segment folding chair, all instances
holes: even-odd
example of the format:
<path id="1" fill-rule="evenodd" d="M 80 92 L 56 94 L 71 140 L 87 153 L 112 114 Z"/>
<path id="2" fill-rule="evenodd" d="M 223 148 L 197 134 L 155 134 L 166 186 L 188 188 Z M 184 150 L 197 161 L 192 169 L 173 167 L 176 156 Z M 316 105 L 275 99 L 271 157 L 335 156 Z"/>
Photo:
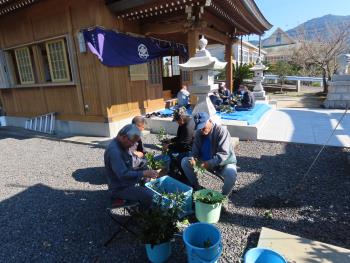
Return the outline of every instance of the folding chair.
<path id="1" fill-rule="evenodd" d="M 133 201 L 121 199 L 117 199 L 112 203 L 111 207 L 107 208 L 107 210 L 109 214 L 113 221 L 117 223 L 119 227 L 117 231 L 105 242 L 104 246 L 108 246 L 116 237 L 119 233 L 123 230 L 130 233 L 135 236 L 137 235 L 134 231 L 129 228 L 128 225 L 132 222 L 133 218 L 133 213 L 132 215 L 133 210 L 137 210 L 140 204 L 138 201 Z M 120 214 L 117 214 L 118 210 L 122 210 L 123 212 L 123 217 L 128 216 L 128 218 L 123 220 Z"/>

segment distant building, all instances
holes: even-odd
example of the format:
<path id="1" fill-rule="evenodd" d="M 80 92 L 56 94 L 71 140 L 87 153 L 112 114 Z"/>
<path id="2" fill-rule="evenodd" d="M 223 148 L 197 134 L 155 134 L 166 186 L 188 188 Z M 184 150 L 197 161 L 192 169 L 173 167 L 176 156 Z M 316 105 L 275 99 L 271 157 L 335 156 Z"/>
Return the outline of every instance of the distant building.
<path id="1" fill-rule="evenodd" d="M 257 59 L 259 55 L 259 47 L 256 46 L 248 42 L 244 41 L 242 41 L 242 47 L 240 41 L 236 41 L 232 46 L 233 63 L 235 64 L 236 62 L 240 63 L 242 59 L 242 63 L 245 64 L 255 64 Z M 225 59 L 225 53 L 224 55 L 225 46 L 223 45 L 217 44 L 207 45 L 207 49 L 210 51 L 211 55 L 217 57 L 220 61 L 224 61 Z M 267 52 L 261 49 L 260 54 L 261 57 L 264 62 L 264 60 L 267 53 Z M 241 57 L 241 49 L 242 51 L 242 58 Z"/>
<path id="2" fill-rule="evenodd" d="M 293 52 L 298 45 L 298 41 L 289 36 L 286 32 L 279 28 L 277 28 L 271 36 L 267 38 L 262 41 L 262 46 L 267 53 L 265 57 L 265 62 L 270 63 L 275 63 L 279 61 L 286 61 L 290 60 L 291 56 L 292 56 Z"/>

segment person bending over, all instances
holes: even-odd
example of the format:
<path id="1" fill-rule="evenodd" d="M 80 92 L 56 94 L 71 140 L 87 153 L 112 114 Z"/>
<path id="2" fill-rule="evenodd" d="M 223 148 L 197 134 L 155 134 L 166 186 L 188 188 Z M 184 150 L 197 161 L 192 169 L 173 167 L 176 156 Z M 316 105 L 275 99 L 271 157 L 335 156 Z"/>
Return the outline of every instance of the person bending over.
<path id="1" fill-rule="evenodd" d="M 198 165 L 198 160 L 203 168 L 224 178 L 224 184 L 222 188 L 222 193 L 225 195 L 229 195 L 233 189 L 236 179 L 237 172 L 236 169 L 236 158 L 231 140 L 231 137 L 226 127 L 214 123 L 206 112 L 199 112 L 193 117 L 195 124 L 195 131 L 194 142 L 192 148 L 191 156 L 183 158 L 181 165 L 187 178 L 195 190 L 200 189 L 197 176 L 194 171 L 194 165 Z"/>
<path id="2" fill-rule="evenodd" d="M 128 124 L 120 130 L 116 138 L 113 139 L 104 153 L 104 160 L 106 171 L 108 187 L 113 202 L 117 199 L 123 199 L 133 201 L 139 201 L 144 208 L 148 208 L 151 206 L 153 198 L 153 193 L 150 189 L 137 185 L 143 178 L 156 178 L 158 174 L 153 170 L 135 170 L 132 165 L 133 164 L 132 157 L 129 152 L 130 147 L 134 145 L 140 139 L 141 133 L 139 129 L 134 125 Z"/>

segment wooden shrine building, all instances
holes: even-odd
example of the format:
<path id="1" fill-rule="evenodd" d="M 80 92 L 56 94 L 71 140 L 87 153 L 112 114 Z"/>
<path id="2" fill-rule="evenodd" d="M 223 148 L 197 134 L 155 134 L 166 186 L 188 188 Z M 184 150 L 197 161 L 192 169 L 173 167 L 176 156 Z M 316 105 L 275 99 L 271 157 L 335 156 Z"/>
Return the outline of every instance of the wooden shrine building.
<path id="1" fill-rule="evenodd" d="M 174 96 L 183 83 L 190 83 L 191 79 L 190 73 L 180 72 L 178 65 L 187 59 L 177 52 L 171 50 L 166 54 L 145 64 L 116 67 L 105 66 L 87 47 L 81 32 L 95 26 L 108 30 L 113 30 L 133 36 L 144 36 L 186 45 L 190 57 L 194 55 L 198 44 L 199 36 L 204 34 L 211 44 L 225 44 L 227 67 L 227 84 L 232 87 L 232 45 L 239 35 L 256 34 L 260 35 L 272 27 L 261 13 L 253 0 L 73 0 L 0 0 L 0 104 L 5 112 L 8 125 L 24 127 L 25 119 L 55 111 L 57 115 L 55 126 L 57 132 L 106 136 L 114 136 L 123 125 L 129 122 L 133 116 L 143 114 L 164 108 L 164 100 Z"/>

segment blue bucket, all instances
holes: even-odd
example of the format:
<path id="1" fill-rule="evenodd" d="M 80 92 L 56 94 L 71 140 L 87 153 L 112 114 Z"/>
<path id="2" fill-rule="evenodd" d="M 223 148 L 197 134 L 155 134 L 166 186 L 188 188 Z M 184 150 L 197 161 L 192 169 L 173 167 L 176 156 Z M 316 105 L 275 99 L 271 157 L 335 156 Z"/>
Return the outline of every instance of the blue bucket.
<path id="1" fill-rule="evenodd" d="M 287 263 L 283 256 L 282 256 L 278 253 L 270 249 L 257 247 L 258 248 L 253 248 L 251 249 L 245 254 L 244 259 L 244 263 Z"/>
<path id="2" fill-rule="evenodd" d="M 171 252 L 171 247 L 170 242 L 166 242 L 158 245 L 154 245 L 152 249 L 152 247 L 150 244 L 146 244 L 146 252 L 149 260 L 154 263 L 162 263 L 166 261 L 170 256 Z"/>
<path id="3" fill-rule="evenodd" d="M 184 242 L 186 246 L 188 261 L 190 263 L 213 263 L 217 261 L 221 255 L 222 251 L 221 233 L 218 228 L 211 224 L 205 223 L 196 223 L 192 224 L 184 230 L 183 237 Z"/>

